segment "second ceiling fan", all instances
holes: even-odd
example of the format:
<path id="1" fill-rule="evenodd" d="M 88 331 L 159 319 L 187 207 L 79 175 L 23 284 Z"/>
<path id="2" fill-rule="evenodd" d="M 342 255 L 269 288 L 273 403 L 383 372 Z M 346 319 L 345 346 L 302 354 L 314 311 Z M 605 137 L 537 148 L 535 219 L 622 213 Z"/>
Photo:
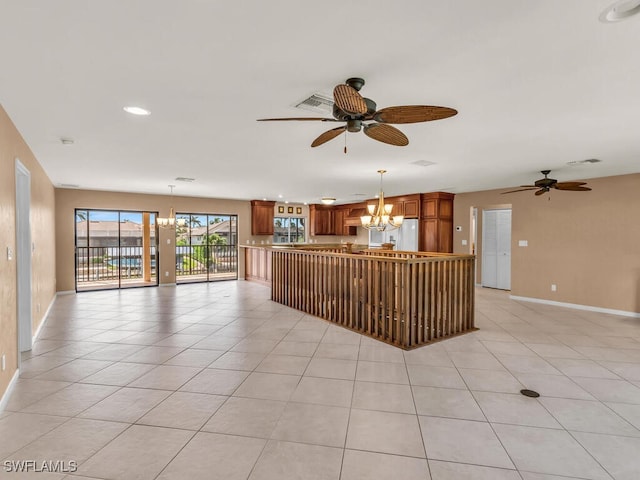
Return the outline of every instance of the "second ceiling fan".
<path id="1" fill-rule="evenodd" d="M 505 192 L 501 194 L 517 193 L 516 192 L 536 190 L 535 195 L 539 196 L 553 189 L 569 191 L 591 191 L 591 188 L 585 186 L 587 182 L 559 182 L 555 179 L 549 178 L 548 176 L 552 170 L 542 170 L 541 172 L 545 178 L 535 181 L 534 185 L 521 185 L 519 189 Z"/>
<path id="2" fill-rule="evenodd" d="M 456 115 L 458 111 L 448 107 L 417 105 L 395 106 L 388 107 L 378 110 L 375 102 L 368 98 L 361 96 L 359 92 L 366 82 L 361 78 L 349 78 L 346 82 L 335 87 L 333 93 L 334 100 L 333 111 L 333 118 L 313 117 L 273 118 L 260 119 L 257 121 L 306 121 L 345 122 L 345 125 L 324 132 L 313 141 L 311 146 L 316 147 L 323 144 L 345 132 L 357 132 L 364 131 L 365 135 L 375 140 L 388 144 L 398 146 L 407 146 L 410 140 L 399 130 L 388 124 L 416 123 L 443 119 Z"/>

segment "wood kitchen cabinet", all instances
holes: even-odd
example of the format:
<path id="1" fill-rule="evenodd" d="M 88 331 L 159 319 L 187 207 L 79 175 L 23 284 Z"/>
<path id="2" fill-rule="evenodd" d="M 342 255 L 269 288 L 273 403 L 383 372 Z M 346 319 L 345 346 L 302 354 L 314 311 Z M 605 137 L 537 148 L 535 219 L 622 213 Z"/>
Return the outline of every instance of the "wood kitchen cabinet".
<path id="1" fill-rule="evenodd" d="M 251 235 L 274 235 L 274 211 L 275 201 L 269 201 L 251 200 Z"/>
<path id="2" fill-rule="evenodd" d="M 420 224 L 419 247 L 420 251 L 449 253 L 453 253 L 453 208 L 454 194 L 442 192 L 421 194 L 421 211 Z"/>
<path id="3" fill-rule="evenodd" d="M 352 207 L 348 206 L 338 206 L 334 207 L 334 229 L 335 235 L 342 236 L 353 236 L 357 235 L 357 226 L 350 226 L 346 225 L 346 221 Z"/>
<path id="4" fill-rule="evenodd" d="M 414 219 L 419 218 L 420 207 L 420 203 L 421 199 L 419 194 L 415 194 L 410 196 L 404 197 L 403 205 L 405 218 L 410 219 Z"/>
<path id="5" fill-rule="evenodd" d="M 415 219 L 419 218 L 421 197 L 420 194 L 407 195 L 390 197 L 385 197 L 385 203 L 393 204 L 392 216 L 402 215 L 407 219 Z M 373 203 L 376 201 L 373 200 L 366 203 Z"/>
<path id="6" fill-rule="evenodd" d="M 310 229 L 310 233 L 312 236 L 321 235 L 335 235 L 335 226 L 334 213 L 335 215 L 334 207 L 329 205 L 311 204 L 309 207 L 310 218 L 309 216 Z"/>

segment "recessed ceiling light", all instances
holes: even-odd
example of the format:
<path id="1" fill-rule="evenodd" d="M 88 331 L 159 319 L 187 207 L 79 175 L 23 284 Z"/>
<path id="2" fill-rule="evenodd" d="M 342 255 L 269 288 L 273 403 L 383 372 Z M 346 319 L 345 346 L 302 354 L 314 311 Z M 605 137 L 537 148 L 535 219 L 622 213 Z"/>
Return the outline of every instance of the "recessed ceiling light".
<path id="1" fill-rule="evenodd" d="M 135 106 L 126 106 L 122 109 L 128 113 L 135 115 L 144 116 L 150 115 L 151 112 L 141 107 Z"/>
<path id="2" fill-rule="evenodd" d="M 599 20 L 605 23 L 612 23 L 624 20 L 636 14 L 640 13 L 640 0 L 618 0 L 618 1 L 606 8 L 600 15 Z"/>
<path id="3" fill-rule="evenodd" d="M 280 194 L 279 193 L 278 198 L 283 198 L 283 196 L 284 195 Z"/>

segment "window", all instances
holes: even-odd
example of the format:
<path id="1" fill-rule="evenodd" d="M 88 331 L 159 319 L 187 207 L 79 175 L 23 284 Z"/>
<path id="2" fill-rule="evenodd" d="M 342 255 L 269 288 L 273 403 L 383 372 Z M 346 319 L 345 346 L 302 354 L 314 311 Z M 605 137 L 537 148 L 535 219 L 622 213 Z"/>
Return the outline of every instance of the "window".
<path id="1" fill-rule="evenodd" d="M 274 233 L 273 242 L 274 244 L 291 243 L 304 243 L 306 240 L 306 234 L 305 227 L 306 219 L 297 217 L 274 217 Z"/>

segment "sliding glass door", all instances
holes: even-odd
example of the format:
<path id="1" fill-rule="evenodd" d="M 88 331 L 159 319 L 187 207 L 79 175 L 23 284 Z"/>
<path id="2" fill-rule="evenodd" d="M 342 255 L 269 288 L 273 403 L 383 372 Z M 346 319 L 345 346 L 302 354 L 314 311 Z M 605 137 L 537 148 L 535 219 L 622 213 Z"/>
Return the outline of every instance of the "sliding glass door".
<path id="1" fill-rule="evenodd" d="M 141 212 L 75 209 L 75 241 L 76 291 L 82 291 L 158 285 L 157 269 L 156 212 Z"/>
<path id="2" fill-rule="evenodd" d="M 237 216 L 233 215 L 209 214 L 179 213 L 175 217 L 184 221 L 184 226 L 176 226 L 176 283 L 204 282 L 234 279 L 238 279 L 237 260 Z"/>

